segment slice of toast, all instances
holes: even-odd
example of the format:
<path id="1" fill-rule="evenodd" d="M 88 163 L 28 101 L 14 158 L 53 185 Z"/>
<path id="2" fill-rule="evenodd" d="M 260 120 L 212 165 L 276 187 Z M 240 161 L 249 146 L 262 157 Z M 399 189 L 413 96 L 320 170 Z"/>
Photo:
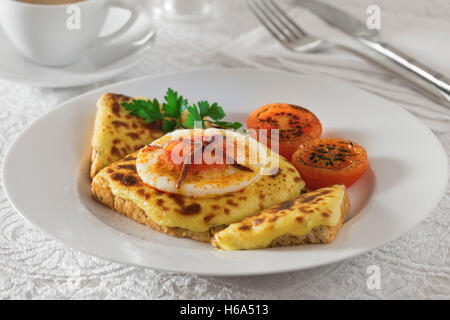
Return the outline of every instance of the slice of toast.
<path id="1" fill-rule="evenodd" d="M 324 243 L 332 242 L 338 233 L 350 208 L 350 202 L 344 185 L 334 185 L 304 194 L 295 199 L 286 201 L 266 210 L 255 216 L 247 218 L 240 222 L 232 224 L 220 232 L 215 233 L 212 244 L 218 248 L 226 250 L 254 249 L 272 247 Z"/>
<path id="2" fill-rule="evenodd" d="M 160 191 L 145 184 L 137 173 L 136 164 L 137 151 L 101 170 L 92 180 L 91 191 L 95 200 L 140 223 L 144 223 L 151 228 L 170 235 L 180 237 L 187 237 L 199 241 L 209 242 L 213 234 L 228 225 L 255 214 L 282 201 L 295 198 L 300 194 L 304 184 L 295 168 L 284 159 L 280 159 L 278 172 L 271 176 L 264 176 L 258 181 L 235 193 L 223 195 L 212 198 L 194 198 Z"/>
<path id="3" fill-rule="evenodd" d="M 197 241 L 204 242 L 210 242 L 211 239 L 215 232 L 219 231 L 225 228 L 225 225 L 213 227 L 204 232 L 197 232 L 182 228 L 174 227 L 168 227 L 162 226 L 153 221 L 145 212 L 145 211 L 138 207 L 135 202 L 114 195 L 110 187 L 103 178 L 93 179 L 92 186 L 92 194 L 95 200 L 128 217 L 139 223 L 144 224 L 154 230 L 173 236 L 190 238 Z"/>
<path id="4" fill-rule="evenodd" d="M 150 143 L 164 134 L 161 130 L 161 123 L 156 121 L 150 124 L 147 123 L 142 119 L 136 116 L 132 116 L 120 103 L 131 101 L 132 97 L 110 93 L 106 93 L 100 97 L 97 103 L 97 111 L 91 144 L 92 148 L 90 175 L 91 179 L 102 169 L 112 163 L 125 157 L 126 155 L 139 149 L 143 146 Z M 137 99 L 146 99 L 144 98 L 134 98 Z"/>

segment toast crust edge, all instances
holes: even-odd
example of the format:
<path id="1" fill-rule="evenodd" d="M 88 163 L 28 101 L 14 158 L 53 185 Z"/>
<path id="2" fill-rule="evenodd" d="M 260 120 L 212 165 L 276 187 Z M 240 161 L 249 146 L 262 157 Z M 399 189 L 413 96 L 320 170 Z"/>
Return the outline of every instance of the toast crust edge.
<path id="1" fill-rule="evenodd" d="M 95 146 L 92 146 L 91 149 L 91 158 L 90 160 L 91 162 L 89 174 L 90 179 L 92 180 L 95 176 L 102 168 L 101 162 L 98 155 L 97 150 Z"/>
<path id="2" fill-rule="evenodd" d="M 340 218 L 336 226 L 318 226 L 312 229 L 311 231 L 304 235 L 299 236 L 287 234 L 277 238 L 272 241 L 268 247 L 275 247 L 286 246 L 301 245 L 310 244 L 329 243 L 333 241 L 339 232 L 345 220 L 345 218 L 350 208 L 350 202 L 346 190 L 340 209 Z"/>
<path id="3" fill-rule="evenodd" d="M 146 225 L 152 229 L 175 237 L 188 238 L 202 242 L 210 242 L 210 241 L 215 233 L 225 228 L 225 225 L 215 226 L 204 232 L 197 232 L 186 229 L 175 227 L 165 227 L 158 224 L 154 221 L 140 208 L 133 202 L 114 195 L 107 183 L 102 178 L 98 177 L 92 181 L 91 189 L 92 197 L 97 201 L 103 204 L 121 214 L 128 217 L 137 222 Z"/>

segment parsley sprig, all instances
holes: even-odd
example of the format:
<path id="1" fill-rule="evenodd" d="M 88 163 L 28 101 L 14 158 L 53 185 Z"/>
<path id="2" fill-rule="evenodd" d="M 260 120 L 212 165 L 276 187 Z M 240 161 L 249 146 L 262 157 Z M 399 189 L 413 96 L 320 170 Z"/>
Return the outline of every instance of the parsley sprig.
<path id="1" fill-rule="evenodd" d="M 233 122 L 221 121 L 226 116 L 223 108 L 215 102 L 211 104 L 207 101 L 200 101 L 194 104 L 190 105 L 185 98 L 169 87 L 164 98 L 164 102 L 161 108 L 159 102 L 156 98 L 152 100 L 140 100 L 134 99 L 130 102 L 120 103 L 124 108 L 130 112 L 130 115 L 137 116 L 143 119 L 148 123 L 161 120 L 162 124 L 161 130 L 165 132 L 169 132 L 179 128 L 194 128 L 195 122 L 199 121 L 204 129 L 207 123 L 211 124 L 212 126 L 227 129 L 240 129 L 243 125 L 238 122 Z M 182 115 L 187 109 L 187 117 L 183 124 L 181 120 Z"/>

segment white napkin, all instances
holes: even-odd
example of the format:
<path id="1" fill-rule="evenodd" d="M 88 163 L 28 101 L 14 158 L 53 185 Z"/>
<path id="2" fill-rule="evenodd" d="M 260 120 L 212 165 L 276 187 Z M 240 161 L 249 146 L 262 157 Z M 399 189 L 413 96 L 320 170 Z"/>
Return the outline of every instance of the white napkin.
<path id="1" fill-rule="evenodd" d="M 287 50 L 272 37 L 261 25 L 243 35 L 219 51 L 229 66 L 241 66 L 276 69 L 288 71 L 306 75 L 317 75 L 331 77 L 338 80 L 347 81 L 356 86 L 394 101 L 411 112 L 417 115 L 433 130 L 443 132 L 450 132 L 450 110 L 418 92 L 415 88 L 408 86 L 404 80 L 380 66 L 352 53 L 333 46 L 324 49 L 316 53 L 297 53 Z M 393 46 L 446 75 L 450 77 L 450 33 L 450 24 L 427 19 L 421 19 L 395 16 L 383 13 L 381 17 L 381 38 Z M 289 14 L 305 31 L 319 38 L 349 47 L 360 52 L 370 52 L 346 35 L 324 23 L 321 19 L 308 11 L 296 6 Z"/>

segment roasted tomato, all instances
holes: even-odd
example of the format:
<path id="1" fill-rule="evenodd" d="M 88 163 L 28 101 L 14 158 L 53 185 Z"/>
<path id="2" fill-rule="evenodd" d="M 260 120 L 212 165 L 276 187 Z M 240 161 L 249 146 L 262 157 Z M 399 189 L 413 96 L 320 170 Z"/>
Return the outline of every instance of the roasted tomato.
<path id="1" fill-rule="evenodd" d="M 366 151 L 363 147 L 352 141 L 334 138 L 317 139 L 301 144 L 293 155 L 292 159 L 292 163 L 300 173 L 308 188 L 315 189 L 335 184 L 343 184 L 348 187 L 357 181 L 363 174 L 367 168 L 368 164 L 368 160 Z"/>
<path id="2" fill-rule="evenodd" d="M 279 154 L 290 160 L 297 147 L 302 143 L 320 137 L 322 133 L 322 125 L 316 116 L 308 110 L 302 107 L 294 105 L 281 103 L 273 103 L 261 107 L 250 114 L 247 120 L 247 127 L 250 129 L 268 129 L 267 144 L 269 148 L 277 138 L 279 142 Z M 271 134 L 270 129 L 279 129 L 279 136 Z"/>

